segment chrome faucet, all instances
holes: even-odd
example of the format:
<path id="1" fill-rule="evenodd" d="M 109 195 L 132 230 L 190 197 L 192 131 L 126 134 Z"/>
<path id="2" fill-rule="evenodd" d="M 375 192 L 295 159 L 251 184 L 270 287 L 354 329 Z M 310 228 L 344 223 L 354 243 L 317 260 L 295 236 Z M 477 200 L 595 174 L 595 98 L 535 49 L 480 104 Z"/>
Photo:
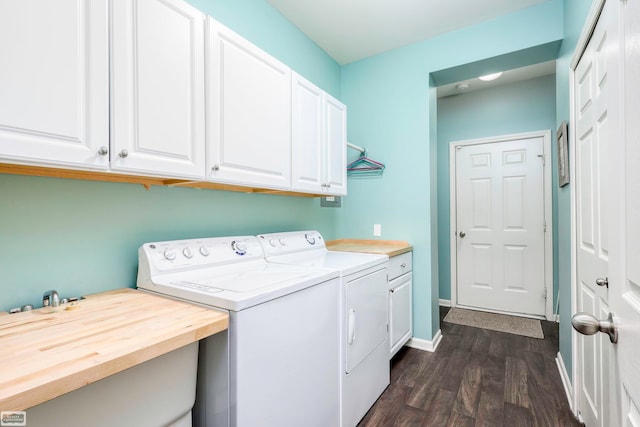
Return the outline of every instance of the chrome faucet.
<path id="1" fill-rule="evenodd" d="M 58 292 L 55 290 L 48 290 L 50 291 L 46 291 L 43 295 L 43 307 L 56 307 L 60 305 L 60 300 Z"/>

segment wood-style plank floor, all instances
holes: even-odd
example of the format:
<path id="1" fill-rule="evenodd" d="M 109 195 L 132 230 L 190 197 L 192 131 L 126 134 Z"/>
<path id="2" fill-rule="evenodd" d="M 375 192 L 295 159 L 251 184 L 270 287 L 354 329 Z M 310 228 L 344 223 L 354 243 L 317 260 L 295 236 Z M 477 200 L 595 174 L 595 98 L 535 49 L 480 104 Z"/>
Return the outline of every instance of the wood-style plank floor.
<path id="1" fill-rule="evenodd" d="M 542 322 L 545 340 L 442 322 L 448 308 L 441 307 L 440 316 L 443 338 L 435 353 L 431 353 L 405 347 L 392 360 L 390 385 L 357 426 L 362 427 L 387 426 L 496 426 L 515 427 L 520 426 L 561 427 L 580 426 L 571 413 L 555 360 L 558 350 L 558 325 L 552 322 Z"/>

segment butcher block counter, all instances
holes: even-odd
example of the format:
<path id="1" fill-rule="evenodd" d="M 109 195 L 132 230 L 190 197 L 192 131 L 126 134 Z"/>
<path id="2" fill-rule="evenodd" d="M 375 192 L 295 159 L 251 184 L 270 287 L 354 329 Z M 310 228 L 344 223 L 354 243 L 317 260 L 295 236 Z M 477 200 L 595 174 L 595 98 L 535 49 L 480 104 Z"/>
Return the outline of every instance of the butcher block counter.
<path id="1" fill-rule="evenodd" d="M 0 316 L 0 410 L 24 410 L 197 341 L 228 328 L 228 314 L 132 289 L 127 288 L 87 296 L 86 299 L 54 308 L 44 308 L 15 314 Z"/>
<path id="2" fill-rule="evenodd" d="M 412 251 L 412 247 L 407 241 L 393 240 L 378 240 L 356 239 L 338 239 L 340 240 L 327 241 L 326 244 L 327 249 L 335 251 L 354 252 L 381 254 L 387 255 L 391 257 Z"/>

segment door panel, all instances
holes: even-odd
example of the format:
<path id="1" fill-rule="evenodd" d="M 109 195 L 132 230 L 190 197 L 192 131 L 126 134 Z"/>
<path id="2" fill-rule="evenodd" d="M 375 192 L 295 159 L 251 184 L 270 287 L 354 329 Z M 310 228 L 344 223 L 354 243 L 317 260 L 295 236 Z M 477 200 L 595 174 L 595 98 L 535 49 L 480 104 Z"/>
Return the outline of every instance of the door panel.
<path id="1" fill-rule="evenodd" d="M 39 162 L 76 167 L 104 169 L 108 167 L 108 156 L 99 154 L 100 148 L 108 149 L 109 100 L 108 5 L 106 0 L 88 2 L 71 0 L 52 1 L 46 0 L 0 1 L 0 55 L 3 64 L 0 69 L 0 157 L 14 161 Z"/>
<path id="2" fill-rule="evenodd" d="M 596 279 L 608 277 L 609 261 L 609 230 L 611 226 L 607 212 L 611 207 L 608 159 L 606 152 L 612 148 L 615 141 L 611 134 L 610 119 L 615 118 L 612 114 L 612 93 L 616 67 L 610 65 L 614 59 L 608 44 L 611 40 L 609 34 L 612 15 L 606 6 L 599 22 L 575 71 L 575 88 L 577 111 L 575 148 L 576 152 L 575 177 L 577 234 L 577 280 L 578 286 L 577 311 L 588 313 L 599 319 L 607 319 L 609 307 L 609 296 L 607 287 L 596 286 Z M 606 404 L 612 391 L 609 385 L 611 367 L 609 363 L 611 347 L 607 335 L 600 334 L 594 337 L 581 335 L 577 337 L 578 363 L 581 380 L 577 393 L 579 410 L 587 426 L 611 426 Z"/>
<path id="3" fill-rule="evenodd" d="M 349 373 L 379 345 L 385 341 L 388 333 L 387 327 L 388 313 L 388 284 L 387 283 L 386 268 L 352 280 L 346 284 L 346 305 L 345 322 L 347 342 L 345 343 L 346 359 L 346 373 Z"/>
<path id="4" fill-rule="evenodd" d="M 208 176 L 210 180 L 272 188 L 289 189 L 291 185 L 291 71 L 289 67 L 214 20 L 208 18 L 208 56 L 209 102 L 210 107 L 208 133 Z"/>
<path id="5" fill-rule="evenodd" d="M 138 172 L 155 175 L 175 177 L 203 178 L 205 170 L 205 153 L 204 40 L 204 15 L 187 4 L 176 0 L 125 0 L 112 2 L 112 142 L 111 165 L 113 170 Z"/>
<path id="6" fill-rule="evenodd" d="M 456 226 L 458 234 L 457 241 L 457 304 L 484 309 L 535 315 L 545 315 L 544 214 L 543 137 L 535 137 L 474 145 L 458 146 L 456 150 Z"/>
<path id="7" fill-rule="evenodd" d="M 640 322 L 640 151 L 640 122 L 637 116 L 640 109 L 640 5 L 635 2 L 615 2 L 621 9 L 620 17 L 623 30 L 623 52 L 624 64 L 623 68 L 624 82 L 621 92 L 624 96 L 623 101 L 623 124 L 622 145 L 616 145 L 617 150 L 609 153 L 615 160 L 612 169 L 612 191 L 615 208 L 610 211 L 615 226 L 610 236 L 611 246 L 611 267 L 610 282 L 612 310 L 618 319 L 619 325 L 619 340 L 615 349 L 620 375 L 614 378 L 614 384 L 621 391 L 622 401 L 622 422 L 618 425 L 629 426 L 640 426 Z"/>

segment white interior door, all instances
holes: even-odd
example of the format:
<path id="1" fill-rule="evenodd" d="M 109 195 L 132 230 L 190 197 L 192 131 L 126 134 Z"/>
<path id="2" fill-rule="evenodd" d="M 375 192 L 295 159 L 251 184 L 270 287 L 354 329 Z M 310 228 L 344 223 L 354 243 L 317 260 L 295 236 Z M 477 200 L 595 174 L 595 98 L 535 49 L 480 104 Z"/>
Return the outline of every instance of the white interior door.
<path id="1" fill-rule="evenodd" d="M 494 311 L 510 312 L 529 315 L 545 315 L 546 303 L 545 264 L 544 148 L 544 137 L 512 138 L 511 139 L 472 145 L 458 145 L 455 150 L 456 246 L 456 259 L 457 305 Z"/>
<path id="2" fill-rule="evenodd" d="M 619 139 L 615 137 L 620 116 L 616 109 L 617 53 L 614 34 L 615 29 L 613 12 L 610 6 L 615 2 L 609 1 L 575 70 L 574 79 L 576 232 L 577 279 L 576 308 L 578 312 L 587 313 L 598 319 L 606 319 L 610 311 L 609 288 L 597 284 L 608 277 L 610 256 L 612 191 L 610 155 Z M 577 373 L 579 377 L 577 394 L 579 413 L 588 427 L 611 425 L 607 408 L 611 407 L 612 390 L 609 383 L 613 369 L 613 349 L 606 334 L 593 336 L 577 335 Z"/>
<path id="3" fill-rule="evenodd" d="M 621 2 L 608 0 L 621 10 L 624 55 L 619 55 L 624 58 L 623 111 L 623 128 L 622 143 L 612 153 L 618 161 L 619 167 L 614 168 L 613 181 L 616 185 L 609 188 L 615 189 L 613 209 L 616 227 L 612 231 L 612 254 L 610 268 L 610 289 L 611 307 L 617 319 L 619 336 L 618 342 L 614 347 L 620 375 L 614 378 L 613 382 L 621 397 L 621 421 L 616 425 L 627 426 L 640 426 L 640 247 L 640 123 L 638 119 L 640 108 L 640 4 L 636 1 Z"/>

